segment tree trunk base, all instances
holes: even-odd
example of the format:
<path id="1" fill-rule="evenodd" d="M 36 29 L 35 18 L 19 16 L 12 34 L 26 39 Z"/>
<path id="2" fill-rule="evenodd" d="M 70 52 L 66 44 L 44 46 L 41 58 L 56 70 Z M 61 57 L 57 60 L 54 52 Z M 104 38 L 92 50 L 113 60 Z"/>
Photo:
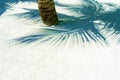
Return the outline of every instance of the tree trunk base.
<path id="1" fill-rule="evenodd" d="M 58 19 L 57 14 L 55 9 L 54 2 L 53 0 L 38 0 L 38 5 L 40 12 L 41 17 L 44 24 L 49 25 L 49 26 L 58 24 Z"/>

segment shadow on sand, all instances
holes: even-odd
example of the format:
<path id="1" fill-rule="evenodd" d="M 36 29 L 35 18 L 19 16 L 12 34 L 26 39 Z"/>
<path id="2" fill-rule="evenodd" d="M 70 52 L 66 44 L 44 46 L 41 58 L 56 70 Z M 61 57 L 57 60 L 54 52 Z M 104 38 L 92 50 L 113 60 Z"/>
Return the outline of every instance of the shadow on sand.
<path id="1" fill-rule="evenodd" d="M 65 7 L 69 10 L 76 13 L 77 14 L 83 14 L 79 16 L 71 16 L 64 14 L 58 13 L 59 21 L 60 21 L 58 25 L 55 26 L 42 28 L 39 32 L 39 33 L 33 35 L 33 34 L 25 36 L 26 37 L 22 37 L 15 39 L 15 40 L 21 43 L 26 43 L 26 44 L 30 43 L 37 42 L 37 41 L 43 43 L 49 41 L 55 42 L 56 44 L 59 42 L 66 41 L 72 38 L 78 42 L 80 42 L 84 43 L 93 41 L 97 43 L 104 44 L 104 43 L 106 44 L 110 42 L 107 39 L 107 38 L 103 32 L 110 33 L 109 36 L 113 36 L 115 38 L 114 36 L 116 36 L 117 42 L 120 42 L 120 8 L 115 6 L 118 6 L 114 4 L 107 4 L 95 2 L 94 3 L 90 4 L 92 3 L 83 4 L 83 5 L 76 8 L 76 7 L 72 5 L 70 6 L 58 3 L 56 3 L 56 6 L 60 6 Z M 26 9 L 26 8 L 24 9 L 29 11 L 25 13 L 14 14 L 14 16 L 21 17 L 34 20 L 38 22 L 39 21 L 40 21 L 39 15 L 39 11 L 35 9 Z M 110 8 L 109 9 L 109 10 L 106 9 Z M 3 12 L 5 11 L 4 9 Z M 29 0 L 25 0 L 27 1 Z"/>
<path id="2" fill-rule="evenodd" d="M 7 9 L 11 8 L 11 4 L 15 4 L 19 2 L 36 2 L 36 0 L 0 0 L 0 17 Z"/>

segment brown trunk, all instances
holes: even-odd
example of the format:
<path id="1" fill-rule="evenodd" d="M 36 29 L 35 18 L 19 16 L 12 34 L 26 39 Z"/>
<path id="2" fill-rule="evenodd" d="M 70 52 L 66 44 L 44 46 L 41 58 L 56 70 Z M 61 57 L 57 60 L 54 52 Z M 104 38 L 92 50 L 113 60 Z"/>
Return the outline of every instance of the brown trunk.
<path id="1" fill-rule="evenodd" d="M 58 23 L 58 19 L 57 14 L 55 8 L 54 1 L 52 0 L 38 0 L 38 5 L 40 12 L 40 14 L 42 18 L 43 23 L 50 26 L 52 25 L 56 25 Z"/>

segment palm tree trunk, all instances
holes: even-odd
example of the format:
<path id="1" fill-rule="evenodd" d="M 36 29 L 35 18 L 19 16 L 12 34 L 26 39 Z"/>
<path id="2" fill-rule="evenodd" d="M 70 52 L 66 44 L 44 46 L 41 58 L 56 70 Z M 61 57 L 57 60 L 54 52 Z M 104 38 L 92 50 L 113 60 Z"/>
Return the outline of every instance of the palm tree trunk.
<path id="1" fill-rule="evenodd" d="M 50 26 L 52 25 L 56 25 L 58 23 L 58 19 L 57 14 L 55 8 L 54 1 L 52 0 L 38 0 L 38 5 L 40 12 L 40 14 L 42 18 L 43 23 Z"/>

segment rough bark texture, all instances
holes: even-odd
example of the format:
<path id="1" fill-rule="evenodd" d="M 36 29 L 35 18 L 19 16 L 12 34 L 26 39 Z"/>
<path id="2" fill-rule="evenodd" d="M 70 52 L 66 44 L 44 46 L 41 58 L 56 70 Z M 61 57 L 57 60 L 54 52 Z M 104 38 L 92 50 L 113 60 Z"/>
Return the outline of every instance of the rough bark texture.
<path id="1" fill-rule="evenodd" d="M 52 25 L 56 25 L 58 23 L 58 19 L 57 14 L 55 8 L 54 1 L 52 0 L 38 0 L 38 5 L 40 12 L 40 14 L 42 18 L 43 23 L 50 26 Z"/>

